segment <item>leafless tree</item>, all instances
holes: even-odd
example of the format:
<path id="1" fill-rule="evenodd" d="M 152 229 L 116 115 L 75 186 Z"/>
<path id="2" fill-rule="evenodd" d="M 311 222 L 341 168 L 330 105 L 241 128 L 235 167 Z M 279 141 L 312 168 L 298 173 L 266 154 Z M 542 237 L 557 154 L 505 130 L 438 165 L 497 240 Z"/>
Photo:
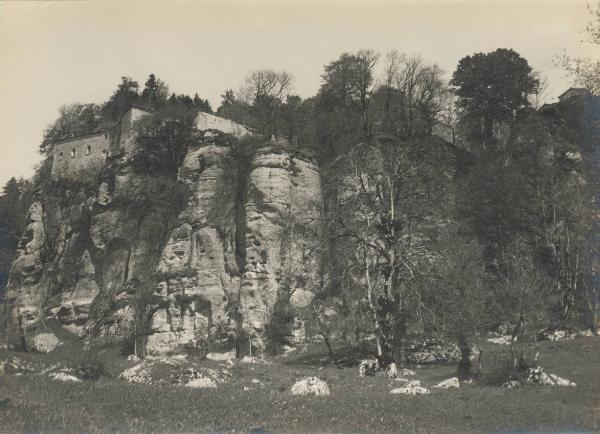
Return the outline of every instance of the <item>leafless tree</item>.
<path id="1" fill-rule="evenodd" d="M 293 76 L 285 71 L 279 72 L 268 69 L 264 69 L 251 72 L 245 79 L 239 91 L 240 99 L 245 104 L 250 107 L 257 119 L 259 130 L 267 136 L 278 135 L 278 127 L 281 107 L 292 88 L 293 82 Z"/>

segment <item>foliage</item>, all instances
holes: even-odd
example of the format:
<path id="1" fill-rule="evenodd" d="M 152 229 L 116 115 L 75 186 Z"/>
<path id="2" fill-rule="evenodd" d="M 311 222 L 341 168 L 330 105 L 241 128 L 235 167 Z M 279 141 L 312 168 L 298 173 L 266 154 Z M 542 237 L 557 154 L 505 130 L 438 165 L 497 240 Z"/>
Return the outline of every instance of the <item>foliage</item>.
<path id="1" fill-rule="evenodd" d="M 53 142 L 93 132 L 97 129 L 100 123 L 100 116 L 101 108 L 95 104 L 85 104 L 76 103 L 60 107 L 59 112 L 59 118 L 44 131 L 42 143 L 40 144 L 39 149 L 42 154 L 48 154 L 52 149 Z"/>
<path id="2" fill-rule="evenodd" d="M 420 56 L 401 54 L 396 50 L 392 50 L 387 54 L 382 83 L 373 94 L 371 108 L 373 121 L 377 130 L 383 133 L 396 135 L 405 137 L 430 134 L 435 122 L 449 106 L 451 95 L 443 77 L 443 72 L 438 65 L 426 63 Z"/>
<path id="3" fill-rule="evenodd" d="M 574 78 L 575 84 L 584 87 L 593 95 L 600 96 L 600 60 L 587 57 L 575 57 L 571 56 L 565 52 L 560 56 L 555 57 L 555 65 L 563 68 L 568 74 Z M 588 35 L 588 41 L 593 44 L 600 45 L 600 1 L 593 6 L 588 3 L 588 9 L 591 17 L 586 27 L 586 31 Z"/>
<path id="4" fill-rule="evenodd" d="M 135 123 L 134 128 L 136 132 L 136 140 L 142 150 L 135 156 L 134 166 L 141 170 L 154 171 L 170 173 L 175 176 L 189 147 L 199 143 L 199 135 L 194 126 L 194 117 L 196 112 L 180 105 L 168 105 L 163 109 L 145 116 Z"/>
<path id="5" fill-rule="evenodd" d="M 169 91 L 168 87 L 161 79 L 157 79 L 154 74 L 150 74 L 148 79 L 145 84 L 144 88 L 140 95 L 140 100 L 142 103 L 151 107 L 159 107 L 164 105 L 167 99 Z"/>
<path id="6" fill-rule="evenodd" d="M 121 77 L 121 82 L 110 98 L 102 107 L 102 117 L 105 123 L 110 124 L 118 121 L 123 112 L 131 106 L 140 103 L 139 86 L 138 82 L 129 77 Z"/>
<path id="7" fill-rule="evenodd" d="M 315 133 L 318 144 L 318 156 L 320 161 L 325 162 L 333 160 L 336 156 L 345 154 L 354 144 L 364 139 L 370 128 L 370 123 L 368 111 L 374 87 L 374 70 L 378 57 L 372 50 L 360 50 L 356 54 L 342 53 L 338 59 L 325 66 L 322 78 L 323 82 L 316 97 L 315 104 Z"/>
<path id="8" fill-rule="evenodd" d="M 346 240 L 344 250 L 349 252 L 337 260 L 338 266 L 345 271 L 345 277 L 363 289 L 362 298 L 367 300 L 378 342 L 378 356 L 403 362 L 405 341 L 411 321 L 418 312 L 425 278 L 431 274 L 437 250 L 436 243 L 440 223 L 444 222 L 448 197 L 440 168 L 427 164 L 428 149 L 433 144 L 416 139 L 405 141 L 380 138 L 356 147 L 348 158 L 348 174 L 341 188 L 337 213 L 329 216 L 337 227 L 337 236 Z"/>
<path id="9" fill-rule="evenodd" d="M 536 342 L 539 331 L 552 324 L 551 309 L 558 302 L 560 295 L 544 271 L 533 262 L 531 252 L 526 251 L 528 246 L 517 240 L 506 254 L 507 257 L 505 261 L 507 265 L 506 275 L 496 295 L 497 299 L 496 307 L 500 309 L 502 317 L 512 325 L 511 336 L 511 344 L 513 355 L 513 367 L 526 366 L 530 361 L 526 360 L 526 351 L 528 346 Z"/>
<path id="10" fill-rule="evenodd" d="M 18 244 L 26 224 L 26 216 L 29 208 L 33 200 L 33 189 L 30 181 L 22 179 L 17 180 L 13 176 L 4 187 L 0 199 L 0 296 L 3 295 L 4 287 L 7 282 L 12 261 Z"/>
<path id="11" fill-rule="evenodd" d="M 271 354 L 276 354 L 280 351 L 282 346 L 288 343 L 289 338 L 291 334 L 291 329 L 294 319 L 294 314 L 288 300 L 284 300 L 280 297 L 274 307 L 270 322 L 269 323 L 265 330 L 265 336 L 267 340 L 267 344 L 266 351 Z"/>
<path id="12" fill-rule="evenodd" d="M 455 92 L 458 97 L 458 105 L 464 112 L 465 120 L 471 122 L 470 135 L 473 139 L 490 148 L 494 125 L 512 118 L 515 111 L 529 105 L 527 97 L 536 91 L 539 85 L 539 80 L 533 75 L 533 71 L 526 60 L 513 50 L 500 48 L 490 53 L 476 53 L 461 59 L 450 83 L 455 87 Z"/>

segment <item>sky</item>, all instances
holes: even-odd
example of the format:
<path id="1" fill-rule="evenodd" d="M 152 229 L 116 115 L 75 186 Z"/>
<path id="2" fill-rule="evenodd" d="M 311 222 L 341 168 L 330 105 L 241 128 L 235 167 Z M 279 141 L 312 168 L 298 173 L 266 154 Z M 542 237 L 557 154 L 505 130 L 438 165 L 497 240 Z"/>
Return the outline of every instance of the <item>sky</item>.
<path id="1" fill-rule="evenodd" d="M 383 0 L 244 0 L 173 0 L 51 1 L 0 1 L 0 186 L 11 177 L 30 177 L 41 158 L 37 151 L 44 128 L 56 119 L 61 105 L 77 102 L 101 103 L 109 98 L 123 75 L 131 77 L 142 85 L 151 72 L 167 83 L 172 92 L 194 94 L 207 98 L 216 110 L 225 89 L 237 89 L 249 71 L 266 67 L 294 74 L 294 92 L 303 97 L 313 96 L 318 90 L 324 65 L 336 59 L 342 52 L 370 48 L 383 54 L 394 48 L 406 53 L 419 53 L 428 62 L 440 64 L 450 78 L 460 58 L 478 52 L 488 52 L 500 47 L 514 49 L 529 61 L 530 65 L 548 78 L 547 100 L 552 101 L 572 84 L 564 72 L 553 65 L 553 58 L 565 52 L 577 56 L 600 57 L 600 47 L 585 42 L 584 28 L 590 17 L 585 0 L 423 0 L 419 1 Z"/>

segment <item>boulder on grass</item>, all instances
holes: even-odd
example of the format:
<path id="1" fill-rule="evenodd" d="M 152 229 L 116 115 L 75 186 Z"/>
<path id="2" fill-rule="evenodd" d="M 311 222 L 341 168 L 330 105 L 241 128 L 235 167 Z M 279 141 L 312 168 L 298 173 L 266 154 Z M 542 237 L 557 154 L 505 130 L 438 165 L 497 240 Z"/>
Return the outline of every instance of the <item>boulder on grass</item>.
<path id="1" fill-rule="evenodd" d="M 51 378 L 58 381 L 69 382 L 81 382 L 82 380 L 70 374 L 62 372 L 58 372 L 50 375 Z"/>
<path id="2" fill-rule="evenodd" d="M 392 379 L 398 377 L 398 371 L 396 363 L 392 363 L 388 365 L 385 371 L 387 377 Z"/>
<path id="3" fill-rule="evenodd" d="M 542 367 L 536 366 L 528 369 L 526 383 L 532 385 L 539 385 L 562 386 L 568 386 L 572 387 L 576 386 L 576 383 L 570 381 L 570 380 L 560 377 L 555 374 L 548 374 L 544 371 Z"/>
<path id="4" fill-rule="evenodd" d="M 447 389 L 452 388 L 459 388 L 460 386 L 459 381 L 457 377 L 453 377 L 439 383 L 432 388 L 436 388 Z"/>
<path id="5" fill-rule="evenodd" d="M 323 396 L 330 395 L 330 391 L 328 385 L 323 381 L 316 377 L 308 377 L 297 382 L 292 386 L 291 391 L 291 395 L 308 395 Z"/>
<path id="6" fill-rule="evenodd" d="M 37 335 L 33 338 L 32 345 L 33 351 L 41 353 L 48 353 L 54 350 L 60 343 L 59 339 L 52 333 L 42 333 Z"/>
<path id="7" fill-rule="evenodd" d="M 431 392 L 426 388 L 421 386 L 419 380 L 414 380 L 399 388 L 396 388 L 390 391 L 391 394 L 420 395 L 421 394 L 428 394 Z"/>
<path id="8" fill-rule="evenodd" d="M 376 374 L 379 369 L 379 363 L 377 359 L 365 359 L 360 362 L 359 367 L 359 376 L 361 377 L 372 376 Z"/>
<path id="9" fill-rule="evenodd" d="M 217 385 L 213 379 L 206 377 L 202 377 L 204 378 L 199 378 L 192 380 L 185 385 L 185 387 L 196 388 L 201 388 L 216 389 Z"/>

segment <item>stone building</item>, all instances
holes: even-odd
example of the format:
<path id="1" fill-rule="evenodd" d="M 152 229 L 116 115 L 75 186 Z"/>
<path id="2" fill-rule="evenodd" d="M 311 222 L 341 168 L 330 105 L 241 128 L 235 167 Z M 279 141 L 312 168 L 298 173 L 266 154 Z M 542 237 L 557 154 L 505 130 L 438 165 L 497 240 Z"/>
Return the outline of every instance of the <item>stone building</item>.
<path id="1" fill-rule="evenodd" d="M 228 119 L 216 116 L 204 112 L 200 112 L 196 115 L 195 122 L 196 128 L 201 131 L 212 130 L 210 129 L 218 130 L 224 133 L 232 135 L 239 138 L 249 135 L 253 135 L 253 133 L 244 126 Z"/>
<path id="2" fill-rule="evenodd" d="M 106 163 L 108 156 L 123 153 L 129 153 L 135 149 L 133 124 L 143 116 L 151 112 L 147 109 L 132 105 L 122 116 L 120 121 L 109 129 L 71 138 L 55 143 L 53 153 L 52 176 L 54 180 L 64 179 L 84 181 L 97 175 Z"/>

